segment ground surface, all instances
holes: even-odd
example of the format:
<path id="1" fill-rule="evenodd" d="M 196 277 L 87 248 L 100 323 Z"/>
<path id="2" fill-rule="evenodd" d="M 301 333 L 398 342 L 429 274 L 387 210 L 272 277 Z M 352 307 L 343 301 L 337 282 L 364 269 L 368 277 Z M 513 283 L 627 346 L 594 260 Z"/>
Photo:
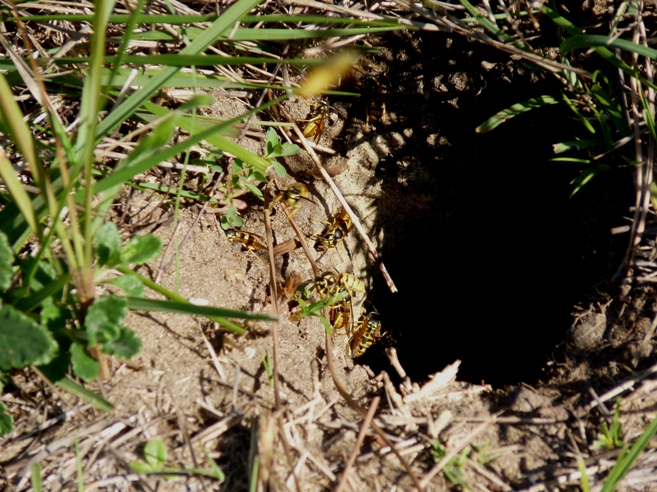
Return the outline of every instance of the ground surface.
<path id="1" fill-rule="evenodd" d="M 332 338 L 336 375 L 349 394 L 366 409 L 381 396 L 376 419 L 421 478 L 442 458 L 431 453 L 434 442 L 462 457 L 442 467 L 456 481 L 481 490 L 543 489 L 581 482 L 575 459 L 582 456 L 595 482 L 613 465 L 616 450 L 600 456 L 591 449 L 603 422 L 609 424 L 616 394 L 607 392 L 623 384 L 621 414 L 627 441 L 635 440 L 655 414 L 654 343 L 657 297 L 649 287 L 635 287 L 622 301 L 607 280 L 620 263 L 625 239 L 609 235 L 633 201 L 630 173 L 608 174 L 568 201 L 573 170 L 550 162 L 552 144 L 574 135 L 563 107 L 529 113 L 486 135 L 476 135 L 474 127 L 510 104 L 560 89 L 549 77 L 501 54 L 465 40 L 435 33 L 412 33 L 381 38 L 382 55 L 373 55 L 363 77 L 375 76 L 379 88 L 359 99 L 330 99 L 329 123 L 321 143 L 336 150 L 336 157 L 323 156 L 340 172 L 334 179 L 374 240 L 400 292 L 390 293 L 356 233 L 349 234 L 345 249 L 317 255 L 320 269 L 352 273 L 366 284 L 367 296 L 356 297 L 357 312 L 365 297 L 380 311 L 384 328 L 391 331 L 407 381 L 391 366 L 380 344 L 355 363 L 346 353 L 343 332 Z M 73 436 L 79 437 L 86 490 L 202 490 L 247 490 L 255 455 L 275 490 L 334 490 L 355 445 L 362 417 L 340 397 L 328 369 L 324 330 L 316 318 L 289 321 L 288 302 L 281 303 L 279 366 L 283 411 L 276 414 L 274 393 L 262 360 L 272 353 L 271 323 L 250 324 L 248 337 L 236 337 L 203 320 L 162 314 L 132 315 L 127 323 L 143 341 L 142 354 L 129 363 L 112 362 L 112 378 L 93 387 L 117 407 L 107 416 L 61 393 L 55 406 L 40 407 L 39 401 L 51 390 L 27 373 L 15 376 L 24 388 L 2 397 L 18 421 L 15 432 L 1 441 L 0 460 L 15 489 L 24 490 L 31 463 L 41 461 L 47 490 L 73 490 L 76 473 Z M 271 313 L 268 263 L 263 251 L 247 252 L 227 240 L 214 215 L 205 214 L 168 270 L 155 263 L 141 270 L 183 296 L 234 309 Z M 410 490 L 414 484 L 396 456 L 370 431 L 347 478 L 346 490 Z M 290 176 L 277 184 L 306 181 L 313 199 L 294 216 L 306 235 L 319 232 L 339 204 L 323 181 L 307 176 L 313 165 L 304 153 L 286 160 Z M 224 484 L 187 475 L 137 477 L 126 464 L 141 457 L 144 443 L 157 436 L 169 447 L 169 466 L 210 468 L 206 455 L 214 459 L 227 476 Z M 134 227 L 173 217 L 166 202 L 138 195 L 124 196 L 116 216 L 127 235 Z M 276 258 L 277 281 L 314 278 L 301 248 Z M 167 243 L 185 236 L 199 209 L 182 209 L 177 230 L 167 221 L 150 229 Z M 244 213 L 246 230 L 264 236 L 261 204 L 253 199 Z M 277 204 L 272 226 L 276 244 L 297 237 Z M 373 122 L 368 132 L 364 120 L 368 105 L 379 97 L 385 101 L 389 120 Z M 638 491 L 652 481 L 649 451 L 631 476 Z M 425 484 L 427 490 L 442 490 L 452 485 L 441 472 Z M 234 101 L 219 99 L 216 112 L 229 117 L 237 111 Z M 175 182 L 176 176 L 164 171 L 151 179 Z M 305 118 L 302 101 L 287 108 Z M 248 145 L 260 152 L 262 140 L 253 136 Z M 66 411 L 66 419 L 48 420 Z"/>

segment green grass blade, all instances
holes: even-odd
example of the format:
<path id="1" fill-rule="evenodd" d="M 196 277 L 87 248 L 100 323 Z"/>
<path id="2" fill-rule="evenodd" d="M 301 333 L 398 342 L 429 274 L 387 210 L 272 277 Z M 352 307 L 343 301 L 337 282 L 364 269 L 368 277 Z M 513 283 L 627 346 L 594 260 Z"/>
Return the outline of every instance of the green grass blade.
<path id="1" fill-rule="evenodd" d="M 78 492 L 84 492 L 85 489 L 84 484 L 84 475 L 83 470 L 82 459 L 79 442 L 77 435 L 76 434 L 75 443 L 75 449 L 77 477 L 77 488 Z"/>
<path id="2" fill-rule="evenodd" d="M 573 36 L 565 40 L 561 45 L 561 50 L 564 55 L 573 50 L 578 49 L 585 49 L 599 47 L 609 48 L 632 52 L 651 59 L 657 60 L 657 50 L 637 44 L 625 39 L 619 38 L 612 38 L 608 36 L 588 34 L 582 34 Z"/>
<path id="3" fill-rule="evenodd" d="M 619 104 L 614 102 L 607 92 L 599 85 L 596 84 L 591 87 L 591 93 L 595 96 L 599 103 L 599 109 L 603 110 L 602 112 L 605 116 L 610 118 L 617 130 L 620 132 L 621 136 L 626 136 L 632 134 L 632 130 L 629 128 L 628 124 L 623 115 L 623 111 Z"/>
<path id="4" fill-rule="evenodd" d="M 523 102 L 515 104 L 506 109 L 499 112 L 474 130 L 478 133 L 483 133 L 491 130 L 510 119 L 518 115 L 536 108 L 559 103 L 559 99 L 553 96 L 545 95 L 537 98 L 533 98 Z"/>
<path id="5" fill-rule="evenodd" d="M 125 266 L 120 265 L 115 268 L 125 275 L 136 275 L 144 285 L 166 297 L 168 299 L 181 303 L 185 303 L 192 304 L 184 298 L 168 290 L 149 279 L 131 270 Z M 209 319 L 218 323 L 228 330 L 239 335 L 246 333 L 245 329 L 229 321 L 222 317 L 214 316 L 210 316 Z"/>
<path id="6" fill-rule="evenodd" d="M 601 492 L 610 492 L 614 491 L 623 477 L 627 474 L 638 457 L 641 453 L 649 444 L 654 435 L 657 433 L 657 418 L 655 418 L 627 453 L 621 453 L 616 463 L 610 472 L 607 479 L 603 485 Z"/>
<path id="7" fill-rule="evenodd" d="M 566 94 L 562 94 L 562 98 L 568 106 L 576 115 L 580 121 L 588 131 L 592 134 L 596 134 L 596 130 L 588 120 L 586 116 L 578 109 L 574 102 L 569 99 Z"/>
<path id="8" fill-rule="evenodd" d="M 101 86 L 103 63 L 106 47 L 106 36 L 109 14 L 113 10 L 115 1 L 96 0 L 95 5 L 93 28 L 93 33 L 91 39 L 91 55 L 89 71 L 84 84 L 80 106 L 80 123 L 74 151 L 75 162 L 83 163 L 83 173 L 86 185 L 84 188 L 85 194 L 83 231 L 84 241 L 83 246 L 85 252 L 81 260 L 83 271 L 89 271 L 93 262 L 93 248 L 92 244 L 93 228 L 92 214 L 94 193 L 91 184 L 93 180 L 93 167 L 95 160 L 94 150 L 96 146 L 94 138 L 98 124 L 98 116 L 105 100 Z M 78 235 L 73 232 L 72 237 L 77 240 Z M 80 242 L 74 240 L 74 244 L 78 246 Z"/>
<path id="9" fill-rule="evenodd" d="M 150 156 L 128 167 L 123 167 L 117 170 L 109 176 L 97 182 L 93 188 L 95 195 L 110 188 L 131 180 L 136 175 L 142 173 L 155 166 L 160 162 L 165 161 L 184 152 L 193 145 L 205 140 L 217 144 L 225 145 L 224 150 L 231 152 L 235 151 L 238 158 L 242 155 L 256 167 L 264 169 L 269 165 L 269 162 L 234 143 L 224 138 L 217 138 L 217 133 L 241 119 L 236 119 L 222 124 L 213 126 L 195 135 L 191 136 L 185 140 L 165 149 L 158 153 Z M 76 199 L 80 198 L 80 192 L 77 193 Z"/>
<path id="10" fill-rule="evenodd" d="M 129 18 L 123 35 L 121 38 L 121 43 L 117 51 L 117 54 L 119 59 L 112 68 L 112 74 L 109 79 L 112 80 L 123 63 L 124 58 L 131 41 L 135 37 L 135 33 L 134 33 L 138 18 L 144 7 L 146 0 L 138 0 L 138 2 Z M 106 97 L 108 94 L 109 87 L 105 88 L 104 96 Z"/>
<path id="11" fill-rule="evenodd" d="M 657 85 L 647 80 L 638 72 L 618 58 L 605 46 L 595 46 L 593 48 L 596 53 L 604 59 L 630 76 L 639 79 L 645 85 L 657 90 Z M 562 28 L 573 37 L 583 36 L 583 32 L 568 20 L 548 7 L 542 5 L 541 11 L 554 22 L 557 26 Z"/>
<path id="12" fill-rule="evenodd" d="M 32 172 L 33 176 L 38 177 L 35 167 L 39 161 L 31 132 L 27 124 L 23 119 L 23 114 L 15 99 L 10 87 L 2 73 L 0 73 L 0 127 L 10 135 L 11 139 L 17 146 L 19 150 Z"/>
<path id="13" fill-rule="evenodd" d="M 166 66 L 159 75 L 153 78 L 148 84 L 137 91 L 106 117 L 98 126 L 96 138 L 100 139 L 113 130 L 130 116 L 146 101 L 151 97 L 165 84 L 167 80 L 178 72 L 179 68 L 174 66 Z M 259 4 L 261 0 L 239 0 L 229 8 L 199 37 L 181 51 L 180 55 L 197 55 L 203 52 L 217 39 L 228 30 L 254 7 Z M 146 63 L 142 60 L 137 62 L 140 66 Z"/>
<path id="14" fill-rule="evenodd" d="M 41 466 L 40 462 L 37 462 L 32 465 L 31 470 L 31 484 L 34 492 L 42 492 L 43 488 L 42 478 L 41 471 Z"/>
<path id="15" fill-rule="evenodd" d="M 16 172 L 13 166 L 6 156 L 4 150 L 0 149 L 0 176 L 12 197 L 15 205 L 17 206 L 32 232 L 37 233 L 41 230 L 37 218 L 32 201 L 16 176 Z M 3 231 L 6 224 L 3 223 Z"/>
<path id="16" fill-rule="evenodd" d="M 181 119 L 178 123 L 181 128 L 191 133 L 193 129 L 199 130 L 203 130 L 202 134 L 210 133 L 204 140 L 243 161 L 248 163 L 264 173 L 270 162 L 217 133 L 210 130 L 215 127 L 199 121 L 194 122 L 194 128 L 192 128 L 192 123 L 191 119 Z M 219 125 L 223 128 L 227 128 L 246 119 L 251 114 L 264 110 L 281 101 L 277 100 L 261 105 L 260 107 L 250 111 L 239 117 Z M 166 109 L 153 103 L 146 102 L 144 107 L 158 117 L 164 116 L 170 112 Z M 199 135 L 191 135 L 189 139 L 196 139 Z"/>
<path id="17" fill-rule="evenodd" d="M 55 382 L 55 385 L 93 405 L 97 408 L 105 412 L 110 412 L 114 408 L 112 404 L 98 395 L 90 391 L 66 377 Z"/>
<path id="18" fill-rule="evenodd" d="M 516 41 L 494 24 L 486 17 L 481 15 L 480 11 L 475 8 L 471 3 L 466 0 L 460 0 L 460 3 L 465 7 L 469 14 L 476 18 L 481 25 L 504 42 L 516 45 L 518 47 L 523 48 L 522 44 Z"/>
<path id="19" fill-rule="evenodd" d="M 198 201 L 206 201 L 210 200 L 211 203 L 218 203 L 217 199 L 199 193 L 187 190 L 180 190 L 180 193 L 178 188 L 158 183 L 138 182 L 140 183 L 133 183 L 133 187 L 142 190 L 154 190 L 161 193 L 172 195 L 180 195 L 181 197 Z M 210 169 L 208 172 L 212 172 Z"/>
<path id="20" fill-rule="evenodd" d="M 642 90 L 638 93 L 640 94 L 643 108 L 643 114 L 646 125 L 652 137 L 653 141 L 657 141 L 657 130 L 654 118 L 653 113 L 650 107 L 650 102 L 646 98 Z"/>
<path id="21" fill-rule="evenodd" d="M 285 63 L 291 65 L 299 65 L 308 66 L 321 65 L 326 62 L 323 58 L 309 59 L 287 59 L 283 60 L 275 58 L 246 56 L 225 56 L 219 55 L 187 54 L 181 52 L 180 54 L 149 55 L 127 55 L 122 58 L 123 63 L 137 65 L 165 65 L 157 78 L 151 80 L 151 85 L 158 84 L 153 94 L 159 90 L 181 67 L 212 67 L 217 65 L 228 66 L 234 66 L 248 64 L 256 65 Z M 93 57 L 62 57 L 52 60 L 57 65 L 71 65 L 91 62 Z M 120 58 L 115 55 L 108 55 L 103 58 L 102 63 L 115 64 Z M 124 104 L 134 97 L 133 94 Z M 140 94 L 144 88 L 134 94 Z M 40 63 L 45 64 L 45 59 Z M 169 76 L 167 72 L 173 72 Z M 143 99 L 148 100 L 149 96 Z"/>
<path id="22" fill-rule="evenodd" d="M 277 317 L 233 310 L 204 306 L 197 306 L 188 302 L 184 302 L 168 301 L 128 297 L 128 306 L 130 310 L 159 311 L 174 313 L 209 317 L 214 316 L 265 321 L 277 321 Z"/>
<path id="23" fill-rule="evenodd" d="M 304 40 L 309 39 L 318 39 L 330 37 L 344 37 L 358 35 L 371 35 L 386 32 L 407 29 L 402 26 L 388 26 L 384 27 L 361 27 L 357 28 L 353 27 L 346 28 L 305 30 L 301 29 L 285 29 L 271 28 L 263 29 L 241 28 L 237 29 L 230 37 L 231 42 L 245 41 L 260 42 Z M 146 40 L 166 41 L 173 42 L 177 41 L 177 37 L 172 33 L 160 31 L 139 33 L 135 35 L 135 39 Z M 203 33 L 203 29 L 195 28 L 190 28 L 185 30 L 191 41 Z M 228 37 L 222 40 L 227 41 Z"/>
<path id="24" fill-rule="evenodd" d="M 245 15 L 240 19 L 245 23 L 296 23 L 319 24 L 344 24 L 367 27 L 381 27 L 398 25 L 398 21 L 394 19 L 370 20 L 363 20 L 346 17 L 329 17 L 314 15 L 300 15 L 296 16 L 280 15 Z M 183 15 L 173 14 L 156 15 L 139 13 L 135 23 L 145 25 L 164 24 L 175 25 L 201 23 L 209 23 L 217 21 L 220 17 L 214 14 L 202 15 Z M 28 19 L 32 22 L 51 22 L 55 21 L 78 22 L 85 22 L 89 23 L 93 21 L 93 15 L 77 14 L 51 14 L 47 15 L 34 15 L 21 19 L 24 21 Z M 124 14 L 115 14 L 109 16 L 109 22 L 115 24 L 131 24 L 132 15 Z M 18 18 L 11 16 L 1 20 L 6 23 L 17 22 Z M 503 13 L 494 17 L 502 19 L 507 18 Z"/>

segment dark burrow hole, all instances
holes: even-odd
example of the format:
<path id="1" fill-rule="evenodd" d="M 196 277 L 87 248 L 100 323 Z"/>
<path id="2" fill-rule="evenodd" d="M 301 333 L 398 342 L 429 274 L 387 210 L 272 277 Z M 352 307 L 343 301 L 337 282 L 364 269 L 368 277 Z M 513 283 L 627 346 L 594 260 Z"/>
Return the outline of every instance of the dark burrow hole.
<path id="1" fill-rule="evenodd" d="M 557 345 L 566 340 L 574 304 L 585 302 L 594 289 L 610 289 L 608 281 L 621 262 L 628 235 L 610 235 L 610 228 L 630 223 L 623 219 L 634 200 L 631 170 L 615 163 L 571 198 L 572 181 L 582 169 L 576 164 L 551 162 L 553 144 L 586 136 L 573 114 L 563 105 L 549 106 L 520 115 L 487 134 L 477 134 L 474 129 L 495 113 L 515 103 L 545 94 L 559 95 L 560 86 L 552 76 L 538 73 L 488 48 L 459 39 L 448 40 L 445 35 L 423 35 L 394 47 L 385 78 L 388 87 L 387 106 L 396 117 L 381 137 L 389 141 L 392 132 L 405 132 L 405 142 L 377 165 L 376 176 L 385 191 L 372 207 L 378 216 L 372 234 L 383 239 L 380 252 L 400 292 L 392 295 L 379 274 L 375 273 L 371 301 L 381 315 L 384 330 L 391 330 L 404 368 L 413 380 L 420 381 L 457 359 L 462 360 L 458 379 L 478 383 L 483 381 L 496 387 L 523 382 L 536 383 Z M 375 370 L 384 366 L 381 346 L 361 359 Z"/>

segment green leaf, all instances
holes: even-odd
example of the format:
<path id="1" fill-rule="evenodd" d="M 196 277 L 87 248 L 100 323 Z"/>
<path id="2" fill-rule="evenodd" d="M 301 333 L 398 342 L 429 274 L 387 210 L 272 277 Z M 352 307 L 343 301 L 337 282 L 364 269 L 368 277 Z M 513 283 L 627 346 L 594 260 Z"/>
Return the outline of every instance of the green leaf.
<path id="1" fill-rule="evenodd" d="M 328 333 L 330 336 L 332 333 L 332 328 L 328 320 L 322 315 L 316 315 L 320 320 L 324 326 L 326 333 Z"/>
<path id="2" fill-rule="evenodd" d="M 617 486 L 622 479 L 629 471 L 640 454 L 649 444 L 652 438 L 657 432 L 657 418 L 655 418 L 628 451 L 628 446 L 624 447 L 602 488 L 601 492 L 612 492 Z"/>
<path id="3" fill-rule="evenodd" d="M 502 110 L 474 130 L 478 133 L 483 133 L 491 130 L 510 119 L 525 112 L 548 105 L 556 104 L 561 100 L 553 96 L 546 95 L 530 99 L 520 103 L 515 104 L 506 109 Z"/>
<path id="4" fill-rule="evenodd" d="M 12 432 L 13 428 L 13 417 L 5 412 L 7 408 L 4 404 L 0 403 L 0 435 L 4 435 Z"/>
<path id="5" fill-rule="evenodd" d="M 165 443 L 158 439 L 155 439 L 148 441 L 144 448 L 144 456 L 146 461 L 152 466 L 154 470 L 160 470 L 165 464 L 167 457 L 167 451 Z"/>
<path id="6" fill-rule="evenodd" d="M 65 377 L 55 382 L 55 385 L 70 393 L 92 404 L 101 410 L 107 412 L 111 411 L 113 409 L 113 405 L 98 395 L 88 390 L 67 377 Z"/>
<path id="7" fill-rule="evenodd" d="M 608 170 L 609 166 L 602 164 L 598 165 L 587 168 L 576 178 L 570 183 L 576 187 L 571 194 L 571 197 L 575 195 L 581 188 L 601 173 Z"/>
<path id="8" fill-rule="evenodd" d="M 569 141 L 553 144 L 553 153 L 558 154 L 571 150 L 571 149 L 582 150 L 592 147 L 601 143 L 599 140 L 577 140 L 573 141 Z"/>
<path id="9" fill-rule="evenodd" d="M 623 111 L 619 104 L 615 103 L 609 95 L 599 84 L 595 84 L 590 88 L 591 93 L 595 96 L 604 112 L 604 114 L 610 118 L 619 132 L 624 136 L 630 135 L 632 132 L 628 125 L 628 124 L 623 115 Z"/>
<path id="10" fill-rule="evenodd" d="M 214 316 L 240 318 L 247 319 L 267 321 L 277 321 L 277 318 L 268 315 L 239 311 L 225 309 L 206 306 L 197 306 L 189 303 L 138 298 L 127 298 L 128 305 L 131 310 L 160 311 L 184 314 L 207 316 Z"/>
<path id="11" fill-rule="evenodd" d="M 265 151 L 266 156 L 272 155 L 279 146 L 280 148 L 280 140 L 277 133 L 275 129 L 270 128 L 267 130 L 266 147 L 266 153 Z"/>
<path id="12" fill-rule="evenodd" d="M 98 228 L 96 235 L 96 248 L 99 264 L 112 266 L 118 262 L 120 258 L 121 240 L 117 227 L 114 223 L 108 222 Z"/>
<path id="13" fill-rule="evenodd" d="M 176 126 L 177 121 L 182 114 L 178 111 L 172 111 L 162 117 L 154 127 L 153 131 L 139 143 L 135 149 L 131 151 L 127 158 L 120 163 L 119 168 L 129 167 L 159 151 L 168 144 L 172 137 Z"/>
<path id="14" fill-rule="evenodd" d="M 39 370 L 44 374 L 47 379 L 54 383 L 56 383 L 65 378 L 71 362 L 69 354 L 63 346 L 65 341 L 63 339 L 60 343 L 60 347 L 58 352 L 52 360 L 48 364 L 39 366 Z"/>
<path id="15" fill-rule="evenodd" d="M 108 282 L 122 289 L 124 293 L 128 296 L 138 297 L 142 297 L 144 292 L 144 287 L 142 283 L 136 275 L 122 275 L 122 276 L 109 280 Z"/>
<path id="16" fill-rule="evenodd" d="M 144 475 L 160 471 L 153 468 L 150 464 L 140 460 L 136 461 L 130 462 L 130 467 L 136 472 Z"/>
<path id="17" fill-rule="evenodd" d="M 133 331 L 125 327 L 121 327 L 120 334 L 117 338 L 107 343 L 103 344 L 102 351 L 110 355 L 114 355 L 123 359 L 128 359 L 139 353 L 141 349 L 141 340 L 137 337 Z"/>
<path id="18" fill-rule="evenodd" d="M 34 492 L 42 492 L 43 488 L 42 481 L 42 475 L 41 466 L 40 462 L 37 462 L 32 465 L 31 470 L 31 484 Z"/>
<path id="19" fill-rule="evenodd" d="M 150 234 L 142 236 L 136 236 L 129 240 L 122 250 L 121 257 L 123 263 L 132 264 L 139 264 L 146 263 L 157 257 L 160 253 L 162 246 L 162 240 Z"/>
<path id="20" fill-rule="evenodd" d="M 29 365 L 37 365 L 46 364 L 51 361 L 57 351 L 57 344 L 48 330 L 38 324 L 32 319 L 23 314 L 10 305 L 4 305 L 0 310 L 0 370 L 8 370 L 12 368 L 22 368 Z"/>
<path id="21" fill-rule="evenodd" d="M 282 178 L 286 176 L 287 172 L 285 168 L 281 164 L 274 160 L 272 160 L 272 165 L 277 175 Z"/>
<path id="22" fill-rule="evenodd" d="M 243 185 L 249 189 L 259 200 L 264 201 L 264 197 L 261 190 L 254 185 L 250 183 L 244 182 Z"/>
<path id="23" fill-rule="evenodd" d="M 89 337 L 89 345 L 94 346 L 100 343 L 107 343 L 120 337 L 120 325 L 127 314 L 128 310 L 128 303 L 125 298 L 114 296 L 106 296 L 97 300 L 89 307 L 85 321 L 85 328 Z"/>
<path id="24" fill-rule="evenodd" d="M 10 286 L 13 274 L 12 270 L 13 256 L 13 252 L 9 244 L 7 237 L 4 233 L 0 232 L 0 291 L 4 291 Z"/>
<path id="25" fill-rule="evenodd" d="M 286 142 L 282 144 L 280 153 L 279 157 L 294 155 L 298 153 L 300 149 L 298 145 L 287 142 Z"/>
<path id="26" fill-rule="evenodd" d="M 67 321 L 71 319 L 72 317 L 70 310 L 64 307 L 58 306 L 52 302 L 52 298 L 47 298 L 46 302 L 43 303 L 43 307 L 40 312 L 40 324 L 48 329 L 53 334 L 60 332 L 66 328 Z"/>
<path id="27" fill-rule="evenodd" d="M 149 99 L 172 77 L 178 73 L 179 67 L 168 66 L 163 69 L 161 73 L 126 99 L 120 106 L 110 113 L 98 126 L 96 136 L 97 138 L 105 136 L 131 115 L 145 102 Z M 222 13 L 220 17 L 204 30 L 202 34 L 184 48 L 180 54 L 185 55 L 202 53 L 222 35 L 230 31 L 238 21 L 260 2 L 260 0 L 238 0 Z M 143 61 L 137 61 L 138 65 L 143 65 Z M 155 65 L 162 65 L 159 60 Z"/>
<path id="28" fill-rule="evenodd" d="M 79 343 L 75 342 L 70 346 L 71 361 L 73 368 L 74 374 L 87 382 L 95 381 L 99 374 L 99 365 L 98 361 L 88 354 L 84 346 Z"/>
<path id="29" fill-rule="evenodd" d="M 641 45 L 637 44 L 625 39 L 617 38 L 613 38 L 609 36 L 601 35 L 584 34 L 572 36 L 566 39 L 561 45 L 561 51 L 563 56 L 570 51 L 577 49 L 599 47 L 629 51 L 657 61 L 657 50 Z"/>
<path id="30" fill-rule="evenodd" d="M 0 394 L 3 392 L 4 388 L 7 383 L 10 376 L 10 372 L 0 371 Z"/>

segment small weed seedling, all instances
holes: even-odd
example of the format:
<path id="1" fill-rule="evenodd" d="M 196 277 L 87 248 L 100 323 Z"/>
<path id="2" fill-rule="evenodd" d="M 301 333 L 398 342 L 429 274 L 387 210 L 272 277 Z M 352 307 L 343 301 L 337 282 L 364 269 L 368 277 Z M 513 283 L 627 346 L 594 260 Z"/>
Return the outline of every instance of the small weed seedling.
<path id="1" fill-rule="evenodd" d="M 469 455 L 472 450 L 472 448 L 468 446 L 458 455 L 453 457 L 443 468 L 443 472 L 446 478 L 453 484 L 469 490 L 470 488 L 465 482 L 465 477 L 463 471 Z M 433 443 L 432 455 L 435 462 L 437 463 L 441 461 L 447 453 L 447 449 L 436 439 Z"/>
<path id="2" fill-rule="evenodd" d="M 616 402 L 616 407 L 610 428 L 606 423 L 602 423 L 601 433 L 598 434 L 596 440 L 593 445 L 593 448 L 597 450 L 611 450 L 620 448 L 624 445 L 622 425 L 619 420 L 620 416 L 620 398 Z"/>
<path id="3" fill-rule="evenodd" d="M 223 483 L 225 479 L 225 475 L 213 460 L 206 453 L 206 457 L 210 463 L 212 467 L 211 469 L 201 468 L 193 468 L 189 469 L 170 467 L 165 467 L 167 456 L 167 451 L 166 446 L 161 440 L 155 439 L 148 441 L 144 448 L 144 460 L 137 460 L 130 463 L 131 468 L 138 473 L 143 474 L 162 474 L 169 478 L 173 478 L 177 475 L 188 475 L 192 474 L 205 476 L 216 479 L 219 483 Z"/>

